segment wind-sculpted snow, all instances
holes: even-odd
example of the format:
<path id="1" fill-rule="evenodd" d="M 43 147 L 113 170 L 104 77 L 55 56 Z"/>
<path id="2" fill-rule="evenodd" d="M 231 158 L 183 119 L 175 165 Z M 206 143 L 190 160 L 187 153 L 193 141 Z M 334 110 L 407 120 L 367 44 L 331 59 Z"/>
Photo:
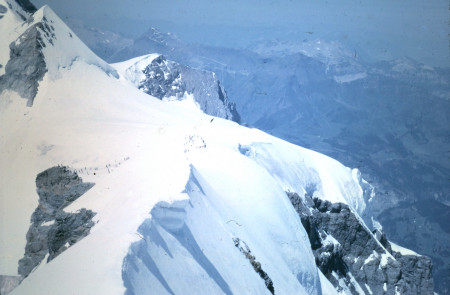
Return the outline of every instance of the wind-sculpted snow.
<path id="1" fill-rule="evenodd" d="M 225 197 L 214 191 L 196 169 L 192 168 L 191 175 L 184 193 L 190 198 L 172 203 L 160 202 L 151 211 L 151 219 L 146 220 L 139 228 L 140 240 L 133 244 L 124 260 L 122 276 L 129 295 L 144 294 L 244 294 L 251 292 L 263 294 L 321 294 L 318 275 L 314 266 L 309 265 L 309 259 L 304 260 L 302 270 L 294 268 L 288 274 L 280 271 L 286 267 L 285 263 L 290 259 L 286 256 L 280 261 L 280 250 L 286 255 L 279 240 L 267 240 L 262 244 L 257 243 L 267 229 L 256 230 L 258 219 L 254 220 L 255 224 L 251 225 L 240 219 L 232 202 L 224 203 L 221 199 Z M 286 245 L 291 250 L 290 255 L 299 255 L 291 258 L 291 264 L 306 255 L 301 249 Z M 257 217 L 242 203 L 238 211 L 247 212 L 250 221 Z M 267 212 L 268 219 L 274 214 L 287 214 L 280 212 Z M 281 248 L 273 247 L 277 243 Z M 247 242 L 243 242 L 244 236 Z M 283 235 L 281 230 L 280 239 Z"/>
<path id="2" fill-rule="evenodd" d="M 252 159 L 260 165 L 266 168 L 272 176 L 278 180 L 283 187 L 287 190 L 303 192 L 315 197 L 335 202 L 342 202 L 349 205 L 360 214 L 362 215 L 366 206 L 365 200 L 370 198 L 373 193 L 373 187 L 362 179 L 359 173 L 356 169 L 352 170 L 344 166 L 335 160 L 309 150 L 303 150 L 312 156 L 305 158 L 299 147 L 291 148 L 287 146 L 279 146 L 275 151 L 270 143 L 263 143 L 263 142 L 239 147 L 240 152 Z M 328 169 L 322 169 L 325 165 Z M 333 182 L 327 181 L 333 178 Z"/>
<path id="3" fill-rule="evenodd" d="M 27 243 L 25 250 L 24 258 L 19 261 L 19 268 L 18 273 L 24 277 L 28 276 L 31 271 L 40 264 L 43 259 L 48 255 L 47 262 L 51 260 L 84 237 L 89 234 L 90 228 L 95 225 L 92 220 L 95 213 L 84 208 L 75 213 L 67 213 L 63 209 L 77 199 L 87 191 L 93 187 L 94 183 L 83 183 L 81 178 L 75 173 L 70 171 L 65 167 L 52 167 L 39 174 L 36 179 L 37 192 L 39 196 L 39 205 L 34 212 L 31 218 L 31 225 L 27 234 Z"/>

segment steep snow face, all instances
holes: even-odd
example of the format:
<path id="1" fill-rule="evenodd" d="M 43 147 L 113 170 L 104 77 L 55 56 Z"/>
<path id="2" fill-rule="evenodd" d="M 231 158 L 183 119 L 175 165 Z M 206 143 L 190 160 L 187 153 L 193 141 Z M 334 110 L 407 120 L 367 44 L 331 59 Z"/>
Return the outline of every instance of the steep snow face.
<path id="1" fill-rule="evenodd" d="M 187 292 L 191 294 L 244 294 L 250 291 L 260 294 L 278 293 L 283 294 L 320 294 L 320 280 L 313 260 L 310 256 L 311 250 L 308 244 L 303 230 L 298 230 L 298 219 L 285 199 L 281 190 L 277 189 L 269 175 L 254 175 L 255 181 L 266 180 L 266 185 L 249 185 L 233 181 L 234 189 L 223 190 L 224 185 L 231 185 L 230 178 L 236 171 L 218 171 L 215 165 L 224 161 L 234 161 L 234 169 L 242 169 L 245 174 L 259 171 L 250 168 L 253 164 L 236 153 L 230 158 L 215 159 L 212 166 L 208 163 L 194 164 L 185 192 L 185 200 L 172 203 L 159 203 L 151 212 L 152 217 L 141 226 L 140 231 L 143 240 L 136 242 L 125 259 L 123 273 L 127 294 L 182 294 Z M 216 157 L 215 152 L 211 156 Z"/>
<path id="2" fill-rule="evenodd" d="M 353 171 L 332 159 L 316 152 L 293 145 L 277 145 L 274 143 L 254 143 L 248 146 L 240 146 L 241 152 L 247 156 L 253 159 L 268 170 L 271 175 L 277 179 L 285 191 L 298 192 L 303 196 L 305 194 L 329 201 L 334 203 L 341 202 L 349 205 L 360 214 L 364 213 L 365 205 L 365 200 L 373 191 L 373 187 L 364 185 L 357 169 Z"/>
<path id="3" fill-rule="evenodd" d="M 59 77 L 59 68 L 70 68 L 74 62 L 80 60 L 88 64 L 97 66 L 107 73 L 113 76 L 118 77 L 118 76 L 115 70 L 105 62 L 96 56 L 61 20 L 48 6 L 44 6 L 35 13 L 34 13 L 30 22 L 29 26 L 39 23 L 43 23 L 45 28 L 43 41 L 44 43 L 43 53 L 46 58 L 46 66 L 52 79 L 55 79 Z"/>

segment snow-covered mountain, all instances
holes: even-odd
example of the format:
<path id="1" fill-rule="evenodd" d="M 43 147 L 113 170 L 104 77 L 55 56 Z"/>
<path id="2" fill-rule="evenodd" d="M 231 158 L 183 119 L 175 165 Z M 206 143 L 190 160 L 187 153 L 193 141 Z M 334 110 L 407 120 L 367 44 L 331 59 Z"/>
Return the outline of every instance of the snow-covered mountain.
<path id="1" fill-rule="evenodd" d="M 177 100 L 183 100 L 191 97 L 201 110 L 207 114 L 214 116 L 232 120 L 239 123 L 240 117 L 237 111 L 234 103 L 230 103 L 226 92 L 216 77 L 214 73 L 195 69 L 168 60 L 162 55 L 152 54 L 136 58 L 116 65 L 115 67 L 121 69 L 125 78 L 144 92 L 160 99 Z"/>
<path id="2" fill-rule="evenodd" d="M 170 89 L 177 86 L 166 79 L 149 80 L 151 71 L 166 63 L 159 55 L 152 55 L 113 65 L 106 63 L 88 49 L 48 6 L 35 11 L 26 9 L 22 1 L 0 0 L 1 40 L 10 40 L 7 54 L 1 53 L 4 71 L 0 77 L 0 200 L 0 294 L 208 294 L 429 294 L 433 292 L 430 259 L 389 243 L 376 222 L 367 226 L 360 216 L 366 211 L 369 200 L 376 198 L 373 187 L 363 179 L 357 169 L 351 169 L 324 155 L 292 144 L 255 129 L 247 128 L 229 120 L 205 114 L 198 101 L 216 104 L 216 96 L 209 101 L 196 91 L 190 93 L 191 99 L 174 95 L 177 99 L 160 99 L 146 93 L 154 94 L 153 89 Z M 210 72 L 196 76 L 211 84 Z M 186 70 L 180 77 L 188 85 L 185 75 L 195 75 Z M 161 75 L 170 74 L 172 68 L 167 66 Z M 221 107 L 229 107 L 223 98 Z"/>
<path id="3" fill-rule="evenodd" d="M 450 209 L 448 178 L 450 171 L 450 163 L 448 155 L 448 138 L 450 122 L 450 73 L 448 68 L 433 68 L 408 58 L 401 58 L 388 62 L 368 63 L 362 58 L 359 50 L 345 48 L 342 44 L 318 39 L 295 42 L 265 41 L 256 42 L 246 49 L 234 49 L 185 44 L 171 34 L 165 34 L 152 29 L 136 40 L 134 44 L 111 57 L 130 58 L 129 52 L 144 54 L 157 50 L 169 59 L 195 67 L 215 72 L 227 91 L 229 99 L 237 105 L 243 123 L 253 126 L 294 143 L 319 151 L 335 158 L 349 166 L 358 167 L 366 179 L 376 186 L 379 192 L 378 197 L 369 202 L 365 220 L 373 215 L 380 220 L 389 236 L 395 241 L 405 243 L 416 251 L 431 256 L 434 261 L 434 276 L 439 292 L 443 294 L 450 292 L 449 266 L 450 234 L 448 226 L 448 213 Z"/>

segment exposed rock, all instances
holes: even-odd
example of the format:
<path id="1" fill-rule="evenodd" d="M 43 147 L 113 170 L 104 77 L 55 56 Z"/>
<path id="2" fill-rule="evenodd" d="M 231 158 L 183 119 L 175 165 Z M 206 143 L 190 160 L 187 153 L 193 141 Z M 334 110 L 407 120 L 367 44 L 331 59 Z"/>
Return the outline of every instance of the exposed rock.
<path id="1" fill-rule="evenodd" d="M 432 262 L 430 258 L 425 256 L 417 255 L 402 255 L 401 253 L 393 251 L 393 256 L 400 262 L 403 273 L 403 277 L 405 281 L 405 294 L 434 294 L 430 291 L 432 291 L 434 287 L 432 277 Z"/>
<path id="2" fill-rule="evenodd" d="M 345 289 L 353 294 L 358 294 L 361 290 L 367 294 L 433 294 L 434 285 L 431 275 L 431 260 L 423 256 L 402 255 L 392 251 L 391 246 L 385 235 L 379 229 L 372 233 L 354 213 L 348 205 L 340 203 L 332 203 L 308 196 L 301 198 L 298 194 L 288 192 L 287 194 L 300 217 L 303 225 L 308 234 L 313 252 L 316 258 L 316 264 L 335 287 L 339 290 Z"/>
<path id="3" fill-rule="evenodd" d="M 166 60 L 164 56 L 160 55 L 149 64 L 144 70 L 145 78 L 138 87 L 147 93 L 160 99 L 174 97 L 181 100 L 185 94 L 193 94 L 195 100 L 199 105 L 202 111 L 211 115 L 239 122 L 240 117 L 236 110 L 235 104 L 230 102 L 224 89 L 216 77 L 214 73 L 206 71 L 194 69 L 171 61 Z"/>
<path id="4" fill-rule="evenodd" d="M 7 7 L 4 6 L 0 4 L 0 14 L 5 14 L 7 11 Z"/>
<path id="5" fill-rule="evenodd" d="M 20 276 L 10 276 L 0 275 L 0 295 L 5 295 L 12 291 L 13 289 L 19 285 L 22 280 L 22 277 Z"/>
<path id="6" fill-rule="evenodd" d="M 267 288 L 272 294 L 275 294 L 273 283 L 271 279 L 266 272 L 262 269 L 261 264 L 261 263 L 257 261 L 255 256 L 251 253 L 251 251 L 246 243 L 238 238 L 233 238 L 233 241 L 235 245 L 239 250 L 247 258 L 254 269 L 264 281 Z"/>
<path id="7" fill-rule="evenodd" d="M 32 106 L 35 97 L 37 93 L 39 83 L 43 78 L 47 70 L 44 56 L 41 49 L 46 46 L 44 41 L 42 32 L 50 38 L 53 30 L 45 21 L 34 24 L 29 28 L 14 42 L 10 43 L 10 59 L 5 66 L 5 74 L 0 77 L 0 93 L 7 89 L 15 91 L 22 97 L 28 99 L 27 106 Z"/>
<path id="8" fill-rule="evenodd" d="M 27 242 L 24 257 L 19 262 L 19 266 L 18 270 L 19 274 L 25 277 L 48 255 L 47 263 L 69 247 L 77 242 L 90 233 L 90 229 L 95 225 L 92 219 L 95 213 L 84 208 L 75 213 L 67 213 L 62 210 L 77 199 L 87 191 L 93 187 L 94 183 L 83 183 L 82 179 L 74 172 L 70 171 L 65 167 L 57 167 L 48 169 L 37 175 L 36 181 L 37 191 L 39 198 L 39 204 L 31 218 L 31 225 L 27 233 Z"/>
<path id="9" fill-rule="evenodd" d="M 15 0 L 16 3 L 20 5 L 21 8 L 25 11 L 29 13 L 33 13 L 37 11 L 37 8 L 28 0 Z"/>

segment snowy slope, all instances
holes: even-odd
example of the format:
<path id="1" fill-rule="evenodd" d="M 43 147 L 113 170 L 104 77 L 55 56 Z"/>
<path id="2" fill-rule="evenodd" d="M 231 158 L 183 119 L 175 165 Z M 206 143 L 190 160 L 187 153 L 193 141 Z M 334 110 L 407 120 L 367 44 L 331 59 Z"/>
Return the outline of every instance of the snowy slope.
<path id="1" fill-rule="evenodd" d="M 212 122 L 210 117 L 175 104 L 161 102 L 140 92 L 129 84 L 105 73 L 108 66 L 96 61 L 89 51 L 70 52 L 64 39 L 59 45 L 60 33 L 64 28 L 47 6 L 36 13 L 34 19 L 47 19 L 55 28 L 54 48 L 43 49 L 49 71 L 41 82 L 32 107 L 27 107 L 14 91 L 6 90 L 2 92 L 1 124 L 12 128 L 1 129 L 2 144 L 1 167 L 15 167 L 1 170 L 2 251 L 2 275 L 17 275 L 17 261 L 22 257 L 30 216 L 37 204 L 34 180 L 37 174 L 60 163 L 75 171 L 88 167 L 79 174 L 85 181 L 95 183 L 94 187 L 64 210 L 72 213 L 83 207 L 94 211 L 96 224 L 89 235 L 48 264 L 42 263 L 12 294 L 41 293 L 61 294 L 70 289 L 79 290 L 79 294 L 123 293 L 122 262 L 131 242 L 139 240 L 136 230 L 149 215 L 152 208 L 160 201 L 170 202 L 187 198 L 185 191 L 193 170 L 204 178 L 202 187 L 209 187 L 211 191 L 204 193 L 211 203 L 211 212 L 192 213 L 191 222 L 204 226 L 213 221 L 220 227 L 226 227 L 214 237 L 224 240 L 223 245 L 215 245 L 216 254 L 232 252 L 236 260 L 245 262 L 245 258 L 234 246 L 232 237 L 237 236 L 247 244 L 279 290 L 303 290 L 320 294 L 320 281 L 306 235 L 297 216 L 285 194 L 282 184 L 268 173 L 267 169 L 242 154 L 238 147 L 260 142 L 271 145 L 275 150 L 289 147 L 297 158 L 317 159 L 321 166 L 326 161 L 335 165 L 334 160 L 295 147 L 255 130 L 247 129 L 230 122 L 218 119 Z M 335 180 L 343 188 L 349 183 L 355 183 L 350 172 Z M 195 230 L 197 243 L 211 243 L 211 235 L 202 236 L 202 228 Z M 243 276 L 238 270 L 223 276 L 229 281 Z M 256 289 L 264 287 L 263 281 L 256 274 L 252 277 Z M 216 268 L 233 269 L 224 260 L 215 262 Z M 332 174 L 318 171 L 314 174 L 329 180 Z M 312 162 L 306 165 L 307 169 L 319 170 Z M 303 176 L 302 182 L 308 185 L 308 179 Z M 113 169 L 106 168 L 111 164 L 118 167 Z M 260 227 L 262 219 L 268 226 Z M 251 268 L 249 263 L 241 271 Z M 70 269 L 69 276 L 62 269 Z M 214 218 L 206 223 L 208 215 Z M 291 187 L 300 187 L 292 182 Z"/>
<path id="2" fill-rule="evenodd" d="M 59 18 L 48 6 L 44 6 L 35 13 L 33 14 L 32 21 L 25 24 L 27 25 L 22 27 L 24 31 L 30 27 L 38 23 L 43 23 L 49 25 L 43 28 L 50 30 L 48 31 L 44 30 L 43 35 L 47 38 L 42 38 L 44 43 L 43 53 L 46 58 L 46 66 L 50 76 L 54 79 L 58 77 L 60 68 L 70 68 L 75 61 L 81 60 L 86 63 L 100 67 L 104 71 L 117 77 L 117 74 L 113 68 L 94 54 Z"/>
<path id="3" fill-rule="evenodd" d="M 196 224 L 205 225 L 215 222 L 226 227 L 217 237 L 198 237 L 196 242 L 224 240 L 224 246 L 214 243 L 217 252 L 226 253 L 234 249 L 232 235 L 238 236 L 250 246 L 258 260 L 266 264 L 265 268 L 278 288 L 287 291 L 302 288 L 295 275 L 309 277 L 315 287 L 319 279 L 306 235 L 280 184 L 262 167 L 241 154 L 238 144 L 249 145 L 254 142 L 274 143 L 274 149 L 288 145 L 256 130 L 251 130 L 216 118 L 213 122 L 205 115 L 153 99 L 109 77 L 96 67 L 79 62 L 73 65 L 72 70 L 61 72 L 61 78 L 53 81 L 47 77 L 43 82 L 46 91 L 39 92 L 33 108 L 26 108 L 22 100 L 16 99 L 2 111 L 2 120 L 19 117 L 15 133 L 2 131 L 2 137 L 9 143 L 2 155 L 2 167 L 16 167 L 11 171 L 2 171 L 2 214 L 12 227 L 3 232 L 9 248 L 0 252 L 9 254 L 10 272 L 14 270 L 23 252 L 19 250 L 14 257 L 12 249 L 23 249 L 30 216 L 37 204 L 34 182 L 36 174 L 54 165 L 63 164 L 77 170 L 84 167 L 98 168 L 96 175 L 80 173 L 84 181 L 94 182 L 95 186 L 65 210 L 70 211 L 87 208 L 96 212 L 96 224 L 89 235 L 49 264 L 42 264 L 11 294 L 26 294 L 31 290 L 37 293 L 61 294 L 68 289 L 80 290 L 78 294 L 123 293 L 121 274 L 123 259 L 131 242 L 139 240 L 137 229 L 157 202 L 186 199 L 184 192 L 192 166 L 208 178 L 205 182 L 221 194 L 205 193 L 212 202 L 222 204 L 210 212 L 203 210 L 192 217 Z M 120 166 L 109 174 L 105 166 L 123 161 Z M 294 152 L 300 157 L 311 157 L 300 149 Z M 243 277 L 241 273 L 232 268 L 235 273 L 227 278 Z M 263 253 L 279 252 L 277 246 L 285 250 L 275 256 Z M 17 138 L 17 132 L 26 132 L 30 136 Z M 206 149 L 197 143 L 199 137 L 206 143 Z M 260 278 L 254 275 L 254 284 L 258 285 Z M 326 157 L 316 154 L 321 161 L 327 161 Z M 238 251 L 234 256 L 245 262 Z M 48 152 L 42 153 L 42 146 L 48 147 Z M 283 273 L 293 273 L 292 277 L 284 277 Z M 15 158 L 7 157 L 7 153 L 16 154 Z M 70 269 L 70 277 L 65 273 L 63 269 Z M 347 183 L 353 181 L 349 173 Z M 15 195 L 12 205 L 10 195 Z M 268 226 L 261 227 L 261 221 Z"/>
<path id="4" fill-rule="evenodd" d="M 87 236 L 65 246 L 53 260 L 43 259 L 11 294 L 145 294 L 153 292 L 160 294 L 288 294 L 330 294 L 337 293 L 325 276 L 317 268 L 308 235 L 286 192 L 349 205 L 352 212 L 363 213 L 366 204 L 364 200 L 374 195 L 372 187 L 362 180 L 359 173 L 324 155 L 296 146 L 257 130 L 243 127 L 233 122 L 209 116 L 186 104 L 175 101 L 162 101 L 141 92 L 124 76 L 118 76 L 115 69 L 97 57 L 80 42 L 47 6 L 35 13 L 29 25 L 41 21 L 52 25 L 54 34 L 42 49 L 47 71 L 38 84 L 38 90 L 31 106 L 13 89 L 0 89 L 0 126 L 9 126 L 0 130 L 0 229 L 0 284 L 3 276 L 17 276 L 18 261 L 35 249 L 29 234 L 30 223 L 42 205 L 42 189 L 37 189 L 37 175 L 52 167 L 64 166 L 93 186 L 64 208 L 60 216 L 80 212 L 84 209 L 94 212 L 94 225 Z M 69 185 L 62 179 L 56 179 L 57 193 Z M 41 225 L 45 227 L 63 222 L 56 216 Z"/>

